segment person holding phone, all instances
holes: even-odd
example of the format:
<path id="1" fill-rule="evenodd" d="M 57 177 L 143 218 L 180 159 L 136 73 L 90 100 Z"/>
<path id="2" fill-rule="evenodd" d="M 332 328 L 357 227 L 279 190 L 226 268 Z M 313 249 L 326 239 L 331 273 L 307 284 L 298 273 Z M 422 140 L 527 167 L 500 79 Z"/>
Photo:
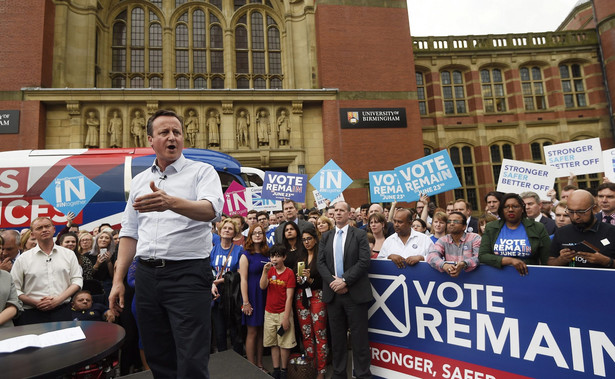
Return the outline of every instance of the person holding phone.
<path id="1" fill-rule="evenodd" d="M 317 379 L 324 379 L 328 353 L 327 343 L 326 320 L 327 315 L 326 306 L 322 299 L 323 280 L 318 270 L 318 234 L 313 228 L 303 231 L 302 240 L 305 250 L 299 258 L 297 272 L 297 289 L 295 295 L 295 306 L 305 352 L 309 360 L 313 361 L 318 371 Z"/>
<path id="2" fill-rule="evenodd" d="M 604 222 L 599 222 L 594 213 L 598 206 L 593 195 L 586 190 L 575 190 L 568 198 L 566 212 L 570 218 L 571 224 L 557 229 L 553 238 L 548 264 L 556 266 L 586 267 L 599 268 L 615 268 L 615 226 Z"/>

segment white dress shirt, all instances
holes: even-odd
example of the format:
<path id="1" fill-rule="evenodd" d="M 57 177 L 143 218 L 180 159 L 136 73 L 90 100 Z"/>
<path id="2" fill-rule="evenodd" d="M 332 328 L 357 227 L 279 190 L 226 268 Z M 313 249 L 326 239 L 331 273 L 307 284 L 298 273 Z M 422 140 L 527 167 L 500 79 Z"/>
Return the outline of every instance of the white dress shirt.
<path id="1" fill-rule="evenodd" d="M 137 240 L 136 257 L 176 260 L 199 259 L 208 258 L 212 247 L 211 222 L 197 221 L 172 211 L 138 213 L 132 206 L 136 198 L 151 193 L 150 182 L 154 181 L 155 185 L 170 195 L 193 201 L 204 200 L 210 200 L 216 216 L 213 221 L 219 218 L 223 207 L 223 196 L 219 176 L 211 165 L 187 159 L 182 154 L 180 158 L 167 167 L 163 173 L 154 163 L 150 168 L 139 174 L 133 179 L 131 192 L 123 216 L 120 237 L 129 237 Z"/>
<path id="2" fill-rule="evenodd" d="M 15 261 L 11 272 L 18 296 L 25 294 L 30 297 L 37 300 L 47 296 L 55 296 L 59 295 L 67 289 L 70 285 L 77 284 L 81 289 L 83 285 L 82 271 L 75 254 L 72 250 L 56 245 L 54 245 L 52 252 L 48 255 L 43 252 L 38 245 L 22 254 Z M 24 309 L 30 309 L 34 307 L 24 303 Z M 63 302 L 68 304 L 70 297 Z"/>
<path id="3" fill-rule="evenodd" d="M 430 237 L 424 234 L 411 229 L 411 233 L 405 244 L 401 240 L 397 233 L 394 234 L 388 237 L 383 244 L 378 255 L 378 258 L 388 258 L 389 255 L 395 254 L 405 258 L 418 255 L 427 256 L 428 252 L 433 248 L 433 243 Z"/>

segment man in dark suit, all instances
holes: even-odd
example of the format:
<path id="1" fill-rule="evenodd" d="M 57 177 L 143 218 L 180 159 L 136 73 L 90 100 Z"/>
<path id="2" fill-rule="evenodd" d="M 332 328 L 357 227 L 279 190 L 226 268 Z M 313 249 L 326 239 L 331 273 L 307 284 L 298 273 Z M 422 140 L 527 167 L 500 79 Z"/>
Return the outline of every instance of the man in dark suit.
<path id="1" fill-rule="evenodd" d="M 524 192 L 520 194 L 520 195 L 524 202 L 527 216 L 532 219 L 543 224 L 548 234 L 551 236 L 555 233 L 557 227 L 554 220 L 542 214 L 541 209 L 541 200 L 539 196 L 534 192 Z"/>
<path id="2" fill-rule="evenodd" d="M 454 203 L 454 211 L 460 212 L 466 216 L 467 220 L 466 232 L 471 233 L 469 232 L 478 233 L 478 220 L 472 216 L 472 208 L 471 204 L 467 201 L 463 199 L 457 199 Z"/>
<path id="3" fill-rule="evenodd" d="M 371 360 L 368 337 L 368 311 L 370 303 L 373 299 L 371 285 L 367 275 L 370 263 L 370 250 L 366 232 L 362 230 L 349 225 L 350 206 L 345 202 L 337 202 L 334 207 L 336 228 L 323 234 L 319 245 L 318 264 L 318 269 L 323 279 L 323 301 L 327 303 L 328 319 L 332 336 L 333 378 L 346 379 L 347 355 L 347 331 L 350 327 L 353 354 L 354 374 L 355 378 L 371 378 L 370 365 Z"/>
<path id="4" fill-rule="evenodd" d="M 285 221 L 280 223 L 274 232 L 275 238 L 275 243 L 283 243 L 283 235 L 284 227 L 288 221 L 293 221 L 298 225 L 301 235 L 297 236 L 300 242 L 303 233 L 306 229 L 310 228 L 314 229 L 314 225 L 308 221 L 304 220 L 298 218 L 298 211 L 295 203 L 291 199 L 286 199 L 283 203 L 283 210 Z"/>

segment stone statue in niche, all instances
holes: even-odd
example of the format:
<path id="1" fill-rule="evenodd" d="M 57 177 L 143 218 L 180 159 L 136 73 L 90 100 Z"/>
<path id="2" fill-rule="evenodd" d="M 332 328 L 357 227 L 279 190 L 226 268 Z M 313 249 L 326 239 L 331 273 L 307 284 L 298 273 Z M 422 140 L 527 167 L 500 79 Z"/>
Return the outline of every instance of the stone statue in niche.
<path id="1" fill-rule="evenodd" d="M 96 115 L 95 111 L 90 111 L 87 118 L 85 123 L 86 131 L 86 136 L 84 146 L 87 148 L 99 147 L 99 132 L 100 122 Z"/>
<path id="2" fill-rule="evenodd" d="M 239 114 L 237 121 L 237 138 L 238 146 L 242 147 L 243 146 L 249 146 L 248 133 L 248 128 L 250 124 L 250 120 L 249 115 L 243 109 Z"/>
<path id="3" fill-rule="evenodd" d="M 146 129 L 146 123 L 145 118 L 141 115 L 141 111 L 137 110 L 136 109 L 134 117 L 131 123 L 131 134 L 133 138 L 133 142 L 135 147 L 146 147 L 147 134 Z"/>
<path id="4" fill-rule="evenodd" d="M 113 111 L 113 117 L 110 119 L 108 127 L 108 134 L 110 134 L 109 145 L 110 147 L 114 148 L 122 146 L 122 119 L 118 115 L 118 111 Z"/>
<path id="5" fill-rule="evenodd" d="M 187 139 L 190 143 L 192 147 L 196 147 L 196 141 L 197 135 L 199 131 L 199 123 L 198 118 L 193 110 L 190 110 L 187 117 L 185 121 L 185 125 L 187 134 Z"/>
<path id="6" fill-rule="evenodd" d="M 206 121 L 206 125 L 208 132 L 209 141 L 208 146 L 213 147 L 217 147 L 220 145 L 219 130 L 220 121 L 220 117 L 218 113 L 212 110 L 209 113 L 208 117 Z"/>
<path id="7" fill-rule="evenodd" d="M 289 142 L 290 132 L 291 131 L 289 119 L 287 115 L 286 110 L 281 110 L 280 115 L 277 120 L 277 126 L 279 133 L 279 146 L 288 145 Z"/>
<path id="8" fill-rule="evenodd" d="M 269 116 L 265 110 L 260 110 L 256 116 L 257 132 L 258 146 L 269 146 L 269 135 L 271 132 L 270 127 L 271 127 L 270 123 Z"/>

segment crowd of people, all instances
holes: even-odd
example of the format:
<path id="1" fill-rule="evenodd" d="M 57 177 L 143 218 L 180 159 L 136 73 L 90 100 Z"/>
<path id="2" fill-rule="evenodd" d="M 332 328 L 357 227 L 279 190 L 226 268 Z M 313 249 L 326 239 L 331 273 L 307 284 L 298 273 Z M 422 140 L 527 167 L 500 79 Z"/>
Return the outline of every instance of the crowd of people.
<path id="1" fill-rule="evenodd" d="M 523 276 L 529 273 L 528 265 L 553 265 L 579 267 L 614 268 L 615 244 L 604 243 L 615 237 L 615 183 L 604 183 L 593 192 L 566 186 L 558 200 L 542 201 L 535 193 L 507 194 L 491 192 L 486 195 L 484 213 L 475 219 L 468 201 L 458 199 L 439 209 L 425 196 L 412 208 L 366 204 L 355 209 L 343 203 L 322 209 L 299 207 L 292 201 L 284 201 L 282 212 L 251 212 L 246 216 L 223 217 L 215 226 L 210 259 L 213 278 L 211 293 L 212 351 L 224 351 L 230 347 L 264 371 L 263 352 L 270 349 L 274 368 L 273 377 L 284 377 L 291 351 L 302 352 L 314 366 L 319 378 L 323 378 L 329 362 L 336 366 L 335 355 L 341 353 L 331 348 L 339 333 L 331 328 L 331 310 L 341 320 L 345 330 L 361 323 L 348 317 L 347 304 L 339 304 L 324 295 L 336 279 L 344 275 L 343 268 L 338 275 L 334 266 L 326 268 L 324 243 L 331 247 L 337 238 L 335 231 L 349 228 L 363 232 L 370 259 L 390 259 L 397 267 L 402 268 L 424 261 L 437 270 L 453 277 L 477 269 L 481 263 L 496 267 L 511 265 Z M 67 225 L 54 237 L 55 227 L 48 218 L 36 218 L 29 229 L 2 231 L 0 235 L 0 299 L 4 305 L 0 315 L 0 325 L 5 326 L 60 320 L 102 320 L 110 322 L 122 322 L 109 308 L 108 300 L 120 241 L 118 232 L 106 223 L 90 231 L 80 229 L 69 214 Z M 146 357 L 141 353 L 143 365 L 147 367 Z"/>
<path id="2" fill-rule="evenodd" d="M 0 327 L 66 320 L 101 320 L 120 323 L 127 331 L 122 371 L 127 374 L 131 367 L 150 367 L 156 377 L 208 377 L 209 353 L 231 348 L 264 371 L 263 354 L 270 351 L 274 378 L 286 378 L 291 353 L 302 353 L 318 379 L 324 377 L 330 362 L 333 378 L 348 378 L 348 334 L 350 330 L 354 378 L 371 378 L 368 332 L 368 310 L 373 298 L 368 275 L 371 259 L 392 260 L 391 270 L 405 269 L 424 261 L 436 270 L 453 278 L 486 264 L 498 268 L 511 265 L 522 276 L 529 275 L 528 265 L 550 265 L 615 269 L 615 184 L 607 181 L 591 191 L 568 185 L 546 202 L 533 192 L 507 193 L 489 192 L 484 199 L 484 212 L 473 212 L 472 203 L 460 198 L 439 208 L 425 195 L 411 208 L 366 204 L 353 208 L 343 200 L 321 210 L 285 200 L 279 212 L 248 212 L 247 217 L 222 215 L 223 201 L 219 179 L 211 166 L 188 160 L 183 155 L 182 119 L 172 111 L 160 110 L 151 116 L 147 124 L 148 139 L 157 156 L 151 167 L 135 177 L 121 226 L 104 224 L 87 231 L 72 222 L 75 215 L 69 214 L 66 227 L 56 234 L 56 227 L 48 217 L 37 217 L 24 231 L 5 230 L 0 233 Z"/>
<path id="3" fill-rule="evenodd" d="M 276 378 L 285 378 L 289 355 L 294 351 L 303 353 L 316 370 L 318 377 L 323 379 L 328 362 L 333 364 L 334 374 L 345 374 L 345 350 L 335 345 L 344 342 L 346 330 L 351 329 L 354 354 L 365 354 L 367 310 L 355 307 L 370 303 L 371 297 L 355 299 L 342 296 L 349 288 L 358 298 L 361 291 L 353 290 L 360 281 L 355 276 L 368 271 L 369 259 L 390 259 L 399 269 L 424 261 L 437 270 L 453 277 L 477 269 L 481 263 L 496 267 L 513 266 L 522 276 L 529 273 L 528 265 L 552 265 L 578 267 L 615 268 L 615 184 L 606 182 L 592 192 L 569 186 L 564 187 L 560 197 L 545 201 L 532 192 L 518 194 L 490 192 L 485 197 L 484 213 L 474 218 L 470 203 L 460 198 L 439 209 L 424 195 L 413 209 L 367 203 L 355 209 L 342 202 L 322 210 L 299 207 L 290 200 L 283 202 L 283 210 L 274 212 L 250 211 L 247 216 L 222 217 L 215 225 L 210 260 L 213 279 L 211 294 L 212 352 L 232 348 L 263 371 L 263 351 L 270 350 Z M 38 217 L 29 229 L 2 231 L 0 235 L 0 300 L 3 305 L 0 321 L 2 327 L 60 320 L 100 320 L 123 323 L 109 308 L 108 302 L 120 240 L 118 232 L 106 223 L 90 231 L 80 229 L 69 214 L 67 226 L 54 236 L 55 227 L 48 218 Z M 356 246 L 344 248 L 344 258 L 335 255 L 342 242 L 349 246 L 351 239 Z M 352 251 L 357 253 L 356 266 L 346 262 Z M 369 366 L 363 374 L 355 363 L 355 376 L 368 376 Z M 141 353 L 143 366 L 147 367 L 146 357 Z M 347 237 L 339 237 L 337 233 L 344 230 Z M 372 294 L 368 286 L 363 292 Z"/>

